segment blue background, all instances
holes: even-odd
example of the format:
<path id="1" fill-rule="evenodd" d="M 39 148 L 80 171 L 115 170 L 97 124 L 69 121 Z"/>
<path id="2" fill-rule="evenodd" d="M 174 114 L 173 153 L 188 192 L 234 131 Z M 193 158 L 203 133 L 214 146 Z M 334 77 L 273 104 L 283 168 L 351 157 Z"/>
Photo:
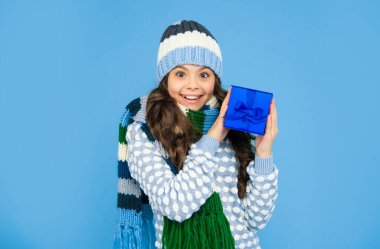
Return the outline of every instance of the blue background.
<path id="1" fill-rule="evenodd" d="M 231 84 L 272 92 L 277 102 L 279 131 L 272 150 L 279 170 L 279 195 L 274 214 L 266 227 L 258 233 L 263 249 L 352 248 L 380 248 L 378 236 L 380 230 L 379 165 L 379 106 L 380 10 L 378 1 L 257 1 L 150 1 L 17 1 L 0 1 L 0 248 L 111 248 L 115 228 L 117 175 L 118 124 L 126 104 L 135 97 L 146 95 L 157 84 L 155 70 L 159 41 L 166 26 L 182 19 L 197 20 L 208 28 L 217 39 L 222 49 L 224 74 L 223 84 L 226 88 Z"/>

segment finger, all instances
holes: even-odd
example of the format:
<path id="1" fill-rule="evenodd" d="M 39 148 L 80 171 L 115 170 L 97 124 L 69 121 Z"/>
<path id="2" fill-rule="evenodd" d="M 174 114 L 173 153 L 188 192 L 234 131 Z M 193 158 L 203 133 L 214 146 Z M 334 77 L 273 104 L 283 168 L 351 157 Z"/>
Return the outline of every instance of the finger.
<path id="1" fill-rule="evenodd" d="M 228 107 L 228 105 L 230 97 L 231 91 L 231 87 L 228 91 L 226 96 L 224 100 L 223 101 L 219 116 L 224 117 L 227 111 Z"/>
<path id="2" fill-rule="evenodd" d="M 271 102 L 271 131 L 273 135 L 275 132 L 274 116 L 274 100 L 275 102 L 274 97 Z"/>
<path id="3" fill-rule="evenodd" d="M 224 118 L 227 112 L 227 108 L 226 107 L 222 107 L 222 108 L 219 114 L 219 117 Z"/>
<path id="4" fill-rule="evenodd" d="M 275 127 L 274 129 L 276 134 L 278 131 L 278 121 L 277 110 L 275 104 L 277 102 L 274 102 L 274 114 L 273 112 L 274 116 L 273 121 L 273 126 Z"/>
<path id="5" fill-rule="evenodd" d="M 274 99 L 271 100 L 270 109 L 270 113 L 272 114 L 273 113 Z"/>
<path id="6" fill-rule="evenodd" d="M 267 118 L 267 121 L 265 135 L 266 135 L 272 132 L 272 114 L 269 114 Z"/>
<path id="7" fill-rule="evenodd" d="M 223 101 L 222 105 L 228 105 L 230 97 L 231 91 L 232 88 L 230 88 L 227 93 L 226 96 Z"/>

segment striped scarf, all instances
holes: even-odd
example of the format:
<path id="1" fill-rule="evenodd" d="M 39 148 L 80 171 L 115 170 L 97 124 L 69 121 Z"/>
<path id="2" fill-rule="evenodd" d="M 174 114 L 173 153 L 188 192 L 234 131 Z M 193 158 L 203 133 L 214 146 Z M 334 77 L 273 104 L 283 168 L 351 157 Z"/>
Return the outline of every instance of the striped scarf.
<path id="1" fill-rule="evenodd" d="M 114 249 L 119 248 L 155 248 L 154 245 L 155 240 L 152 210 L 149 204 L 148 198 L 140 188 L 138 182 L 133 179 L 129 172 L 127 160 L 127 145 L 126 136 L 127 126 L 131 123 L 135 121 L 134 117 L 141 110 L 141 99 L 137 98 L 127 105 L 126 109 L 119 126 L 119 156 L 118 167 L 119 187 L 117 204 L 118 208 L 117 223 L 117 229 L 114 241 Z M 194 249 L 199 248 L 205 248 L 225 249 L 234 248 L 234 240 L 231 233 L 229 223 L 223 212 L 222 204 L 218 193 L 214 192 L 200 208 L 188 219 L 182 222 L 173 221 L 164 216 L 164 227 L 162 237 L 163 248 L 167 249 L 178 248 Z M 194 111 L 187 108 L 178 103 L 178 105 L 193 125 L 195 131 L 206 134 L 215 121 L 219 114 L 220 107 L 215 95 L 200 110 Z M 141 127 L 151 141 L 155 141 L 146 123 L 142 123 Z M 174 174 L 178 174 L 178 171 L 169 158 L 165 158 L 171 169 Z"/>

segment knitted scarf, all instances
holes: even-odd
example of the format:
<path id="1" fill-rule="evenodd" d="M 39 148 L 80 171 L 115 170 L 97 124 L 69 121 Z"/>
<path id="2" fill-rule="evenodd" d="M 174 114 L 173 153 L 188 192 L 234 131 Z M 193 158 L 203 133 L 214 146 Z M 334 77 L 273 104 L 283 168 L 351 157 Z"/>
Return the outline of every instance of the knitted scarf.
<path id="1" fill-rule="evenodd" d="M 137 182 L 130 176 L 128 168 L 126 147 L 127 147 L 125 136 L 128 124 L 135 121 L 134 117 L 141 108 L 141 99 L 139 98 L 132 101 L 127 107 L 119 126 L 119 165 L 118 169 L 119 177 L 118 210 L 118 223 L 116 235 L 114 241 L 114 248 L 154 248 L 154 241 L 155 241 L 152 211 L 147 197 L 140 188 Z M 225 249 L 234 248 L 234 240 L 231 233 L 229 223 L 223 212 L 222 204 L 218 193 L 214 192 L 200 208 L 188 219 L 182 222 L 171 220 L 164 216 L 164 225 L 162 237 L 163 248 L 167 249 L 178 248 L 194 249 L 199 248 L 217 248 Z M 206 134 L 217 118 L 220 109 L 219 104 L 214 95 L 199 111 L 190 110 L 178 103 L 179 106 L 193 125 L 195 131 Z M 142 122 L 142 128 L 151 141 L 155 141 L 146 124 Z M 169 158 L 165 158 L 171 169 L 174 174 L 178 174 L 178 171 Z"/>

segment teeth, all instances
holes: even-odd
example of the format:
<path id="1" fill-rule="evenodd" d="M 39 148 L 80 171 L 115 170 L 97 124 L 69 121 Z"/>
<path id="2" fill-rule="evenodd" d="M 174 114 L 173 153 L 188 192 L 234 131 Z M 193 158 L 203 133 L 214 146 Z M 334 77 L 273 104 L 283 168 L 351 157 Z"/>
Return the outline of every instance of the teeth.
<path id="1" fill-rule="evenodd" d="M 190 100 L 194 100 L 200 98 L 200 96 L 182 96 L 185 98 Z"/>

